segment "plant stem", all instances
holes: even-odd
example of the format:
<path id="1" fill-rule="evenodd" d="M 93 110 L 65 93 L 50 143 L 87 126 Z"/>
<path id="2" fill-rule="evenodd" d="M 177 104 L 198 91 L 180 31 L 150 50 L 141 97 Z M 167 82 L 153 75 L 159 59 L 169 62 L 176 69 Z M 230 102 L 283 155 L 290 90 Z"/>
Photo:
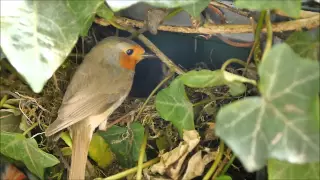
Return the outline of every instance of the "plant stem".
<path id="1" fill-rule="evenodd" d="M 35 122 L 36 123 L 33 123 L 25 132 L 24 130 L 23 136 L 25 136 L 33 129 L 39 124 Z"/>
<path id="2" fill-rule="evenodd" d="M 261 51 L 260 46 L 260 37 L 261 31 L 263 27 L 266 13 L 266 10 L 265 10 L 261 12 L 258 22 L 255 33 L 254 41 L 255 39 L 254 48 L 255 46 L 254 51 L 254 59 L 257 65 L 259 60 L 259 55 Z"/>
<path id="3" fill-rule="evenodd" d="M 2 107 L 10 109 L 16 109 L 18 108 L 9 104 L 3 104 Z"/>
<path id="4" fill-rule="evenodd" d="M 171 72 L 168 76 L 161 81 L 153 90 L 144 103 L 140 109 L 135 119 L 137 120 L 140 116 L 143 110 L 147 104 L 150 100 L 151 98 L 163 84 L 169 80 L 174 74 L 174 72 Z"/>
<path id="5" fill-rule="evenodd" d="M 233 58 L 228 60 L 222 65 L 221 70 L 224 71 L 225 71 L 227 66 L 232 63 L 237 63 L 243 65 L 245 68 L 246 64 L 244 61 L 234 58 Z"/>
<path id="6" fill-rule="evenodd" d="M 221 70 L 222 71 L 224 71 L 222 72 L 226 71 L 226 67 L 230 64 L 233 63 L 237 63 L 243 65 L 245 68 L 246 66 L 248 64 L 243 61 L 238 59 L 233 58 L 228 60 L 222 65 Z M 241 82 L 246 82 L 251 84 L 255 86 L 257 86 L 257 84 L 255 80 L 249 79 L 245 77 L 241 76 L 240 75 L 241 79 L 244 81 L 237 80 Z M 234 76 L 240 76 L 238 75 L 234 74 Z"/>
<path id="7" fill-rule="evenodd" d="M 264 59 L 268 53 L 271 48 L 272 44 L 273 37 L 272 26 L 270 18 L 270 11 L 267 11 L 265 18 L 265 22 L 267 27 L 267 37 L 266 46 L 263 54 L 263 58 L 261 59 Z"/>
<path id="8" fill-rule="evenodd" d="M 145 152 L 147 144 L 148 134 L 149 136 L 148 128 L 145 128 L 145 132 L 142 144 L 141 145 L 139 156 L 138 162 L 137 173 L 137 178 L 135 179 L 140 180 L 142 179 L 142 177 L 143 164 Z"/>
<path id="9" fill-rule="evenodd" d="M 123 178 L 131 174 L 135 173 L 138 169 L 138 167 L 134 167 L 134 168 L 129 169 L 112 176 L 110 176 L 106 178 L 97 178 L 96 180 L 100 179 L 103 180 L 114 180 Z M 145 168 L 150 166 L 158 162 L 159 162 L 160 158 L 158 157 L 156 158 L 155 158 L 143 164 L 142 168 Z"/>
<path id="10" fill-rule="evenodd" d="M 228 164 L 226 164 L 226 165 L 223 170 L 222 169 L 221 175 L 224 175 L 227 171 L 233 162 L 235 160 L 236 156 L 234 153 L 231 158 L 228 162 Z"/>
<path id="11" fill-rule="evenodd" d="M 221 140 L 220 139 L 219 152 L 214 162 L 211 167 L 207 173 L 204 177 L 203 180 L 209 180 L 211 176 L 212 176 L 221 160 L 224 152 L 224 142 Z"/>
<path id="12" fill-rule="evenodd" d="M 8 95 L 4 95 L 0 102 L 0 108 L 2 108 L 2 107 L 7 100 L 8 99 Z"/>

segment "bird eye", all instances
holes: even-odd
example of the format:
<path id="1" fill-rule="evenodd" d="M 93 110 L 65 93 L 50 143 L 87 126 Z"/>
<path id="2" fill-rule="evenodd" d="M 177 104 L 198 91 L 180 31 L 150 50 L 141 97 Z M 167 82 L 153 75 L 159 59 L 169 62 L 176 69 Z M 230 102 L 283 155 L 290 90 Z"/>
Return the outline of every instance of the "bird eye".
<path id="1" fill-rule="evenodd" d="M 132 50 L 134 49 L 128 49 L 126 52 L 127 55 L 132 55 L 134 51 Z"/>

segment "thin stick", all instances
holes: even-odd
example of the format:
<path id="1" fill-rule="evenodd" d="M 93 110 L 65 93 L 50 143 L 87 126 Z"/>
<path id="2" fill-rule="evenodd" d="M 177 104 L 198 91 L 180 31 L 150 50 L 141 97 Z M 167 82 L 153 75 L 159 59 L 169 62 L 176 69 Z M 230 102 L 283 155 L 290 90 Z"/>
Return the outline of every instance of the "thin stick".
<path id="1" fill-rule="evenodd" d="M 211 176 L 212 176 L 221 160 L 224 152 L 224 142 L 221 140 L 220 139 L 219 152 L 214 162 L 211 167 L 207 173 L 204 177 L 203 180 L 209 180 Z"/>
<path id="2" fill-rule="evenodd" d="M 174 74 L 175 73 L 172 73 L 170 74 L 165 78 L 155 87 L 146 100 L 140 109 L 135 119 L 137 120 L 140 116 L 143 111 L 143 110 L 147 104 L 150 100 L 151 98 L 163 84 L 169 80 Z"/>
<path id="3" fill-rule="evenodd" d="M 181 68 L 174 64 L 161 50 L 157 47 L 147 38 L 142 34 L 139 34 L 138 37 L 139 40 L 143 42 L 146 46 L 158 56 L 162 62 L 166 64 L 169 68 L 169 69 L 173 69 L 176 73 L 181 74 L 185 73 L 184 72 Z"/>
<path id="4" fill-rule="evenodd" d="M 104 178 L 98 178 L 94 180 L 115 180 L 123 178 L 127 176 L 136 172 L 138 168 L 139 167 L 135 167 L 130 169 L 129 169 L 125 171 L 119 173 L 115 175 L 111 176 L 108 177 L 103 179 Z M 143 164 L 142 168 L 145 168 L 157 163 L 158 161 L 159 163 L 160 158 L 158 157 L 156 158 L 155 158 Z"/>
<path id="5" fill-rule="evenodd" d="M 141 145 L 139 156 L 138 162 L 137 177 L 136 179 L 139 180 L 143 179 L 142 178 L 143 163 L 144 159 L 145 152 L 147 144 L 148 136 L 149 135 L 148 128 L 145 128 L 145 132 L 142 144 Z"/>
<path id="6" fill-rule="evenodd" d="M 249 24 L 244 24 L 240 25 L 234 24 L 224 24 L 220 25 L 206 24 L 202 27 L 195 28 L 193 27 L 171 26 L 165 25 L 159 25 L 158 30 L 164 31 L 184 33 L 191 34 L 208 34 L 208 35 L 220 33 L 227 33 L 231 34 L 238 33 L 252 33 L 253 27 Z M 293 20 L 284 22 L 276 23 L 272 25 L 273 32 L 277 32 L 292 31 L 301 29 L 305 28 L 310 29 L 316 28 L 320 26 L 319 15 L 316 15 L 308 18 Z M 141 28 L 144 26 L 144 22 L 130 19 L 122 17 L 117 17 L 115 20 L 117 23 L 123 26 L 128 26 Z M 94 20 L 96 23 L 105 26 L 111 25 L 106 20 L 98 18 Z M 262 28 L 262 32 L 267 32 L 267 28 Z"/>

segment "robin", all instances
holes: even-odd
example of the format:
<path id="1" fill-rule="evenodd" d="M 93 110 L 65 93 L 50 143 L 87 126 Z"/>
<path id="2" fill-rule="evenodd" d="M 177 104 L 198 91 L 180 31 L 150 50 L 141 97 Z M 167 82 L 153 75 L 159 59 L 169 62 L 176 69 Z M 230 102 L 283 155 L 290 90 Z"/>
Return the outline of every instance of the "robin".
<path id="1" fill-rule="evenodd" d="M 86 56 L 84 60 L 75 73 L 67 89 L 58 112 L 58 117 L 46 130 L 46 136 L 50 136 L 66 128 L 69 128 L 73 142 L 72 145 L 72 151 L 71 166 L 68 179 L 72 180 L 85 179 L 85 170 L 89 145 L 94 131 L 99 125 L 99 129 L 105 129 L 108 117 L 120 106 L 127 96 L 132 86 L 135 69 L 136 64 L 143 59 L 153 55 L 146 54 L 144 49 L 136 43 L 129 39 L 118 37 L 108 37 L 97 44 Z"/>

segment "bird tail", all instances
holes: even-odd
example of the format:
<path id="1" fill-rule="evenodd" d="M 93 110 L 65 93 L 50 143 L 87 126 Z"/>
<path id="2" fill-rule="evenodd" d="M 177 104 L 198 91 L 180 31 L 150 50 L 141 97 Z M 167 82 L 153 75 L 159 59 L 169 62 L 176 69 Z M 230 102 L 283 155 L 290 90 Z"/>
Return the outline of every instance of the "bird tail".
<path id="1" fill-rule="evenodd" d="M 88 151 L 90 143 L 94 129 L 92 127 L 88 126 L 82 124 L 82 122 L 80 122 L 73 125 L 72 125 L 71 129 L 72 135 L 72 142 L 73 140 L 72 147 L 72 153 L 71 166 L 69 174 L 69 180 L 84 180 L 85 178 L 85 174 L 86 166 Z"/>

